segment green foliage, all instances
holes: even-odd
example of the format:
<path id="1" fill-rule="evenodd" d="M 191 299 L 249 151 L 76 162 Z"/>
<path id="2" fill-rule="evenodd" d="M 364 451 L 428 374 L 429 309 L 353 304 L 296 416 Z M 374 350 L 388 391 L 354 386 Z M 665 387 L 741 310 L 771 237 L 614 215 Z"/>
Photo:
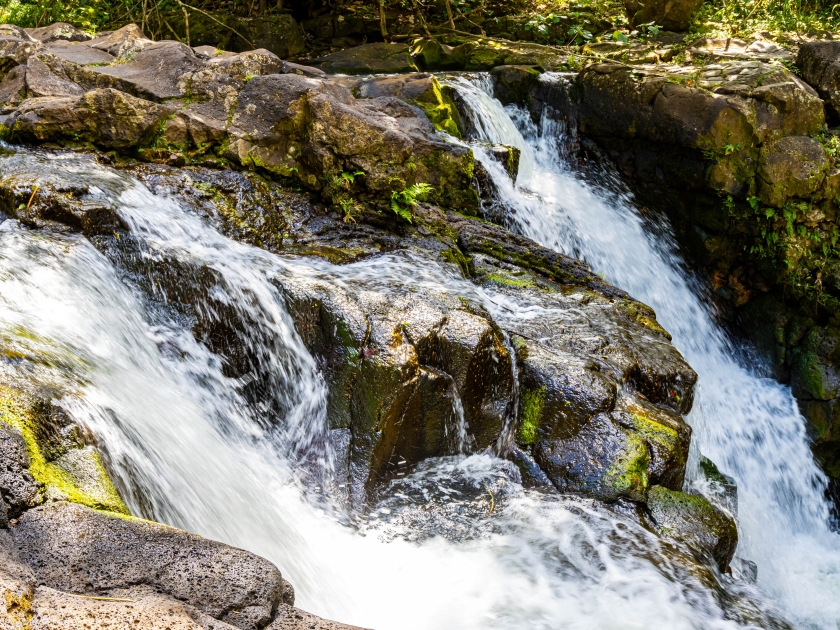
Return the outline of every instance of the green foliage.
<path id="1" fill-rule="evenodd" d="M 576 43 L 579 38 L 581 42 L 589 40 L 592 38 L 592 33 L 579 24 L 574 24 L 568 31 L 568 35 L 573 36 L 569 43 L 572 44 Z M 589 22 L 586 19 L 585 22 Z"/>
<path id="2" fill-rule="evenodd" d="M 365 175 L 364 171 L 345 172 L 343 171 L 327 179 L 327 185 L 331 199 L 332 204 L 340 209 L 343 213 L 345 222 L 355 222 L 355 216 L 359 213 L 360 207 L 356 200 L 351 196 L 350 192 L 355 182 L 357 177 Z"/>
<path id="3" fill-rule="evenodd" d="M 394 191 L 391 196 L 390 207 L 395 214 L 411 223 L 412 221 L 412 209 L 423 199 L 430 193 L 434 191 L 433 187 L 426 183 L 417 183 L 399 192 Z"/>
<path id="4" fill-rule="evenodd" d="M 786 33 L 806 33 L 810 31 L 823 31 L 836 32 L 840 27 L 840 12 L 837 11 L 838 5 L 829 0 L 707 0 L 694 17 L 691 32 L 692 36 L 736 37 L 764 31 L 774 35 Z"/>

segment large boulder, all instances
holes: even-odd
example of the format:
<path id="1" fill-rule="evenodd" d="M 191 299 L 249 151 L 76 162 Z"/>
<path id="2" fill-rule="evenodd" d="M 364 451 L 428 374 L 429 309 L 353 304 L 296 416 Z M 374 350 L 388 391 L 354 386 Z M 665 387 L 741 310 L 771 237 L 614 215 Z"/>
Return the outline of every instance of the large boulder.
<path id="1" fill-rule="evenodd" d="M 840 41 L 814 41 L 801 44 L 796 60 L 796 65 L 800 70 L 802 78 L 817 90 L 834 116 L 840 115 Z"/>
<path id="2" fill-rule="evenodd" d="M 40 584 L 64 592 L 100 594 L 144 584 L 160 593 L 189 604 L 209 615 L 243 629 L 261 628 L 269 621 L 282 596 L 283 582 L 280 572 L 269 562 L 252 554 L 160 524 L 102 513 L 83 506 L 67 503 L 56 503 L 27 511 L 11 531 L 22 557 L 35 573 Z"/>
<path id="3" fill-rule="evenodd" d="M 44 27 L 24 29 L 28 34 L 32 38 L 46 44 L 58 41 L 77 42 L 85 42 L 92 39 L 91 35 L 77 28 L 70 24 L 62 22 L 58 22 Z"/>
<path id="4" fill-rule="evenodd" d="M 789 136 L 765 145 L 761 150 L 758 173 L 758 193 L 764 203 L 776 207 L 782 207 L 788 199 L 794 197 L 805 198 L 814 194 L 823 184 L 829 165 L 829 161 L 824 148 L 817 140 L 803 136 Z"/>
<path id="5" fill-rule="evenodd" d="M 311 64 L 331 74 L 360 74 L 412 72 L 418 70 L 410 54 L 410 47 L 406 44 L 372 43 L 343 50 L 312 60 Z"/>
<path id="6" fill-rule="evenodd" d="M 637 27 L 642 24 L 654 23 L 660 27 L 670 31 L 688 31 L 692 17 L 702 4 L 702 0 L 625 0 L 625 6 L 628 18 L 632 27 Z"/>

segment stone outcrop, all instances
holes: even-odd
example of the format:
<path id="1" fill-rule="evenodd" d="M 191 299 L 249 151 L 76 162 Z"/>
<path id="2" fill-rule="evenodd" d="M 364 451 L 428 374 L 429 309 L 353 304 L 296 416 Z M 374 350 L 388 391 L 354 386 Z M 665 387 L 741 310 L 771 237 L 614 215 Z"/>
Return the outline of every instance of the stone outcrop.
<path id="1" fill-rule="evenodd" d="M 382 199 L 420 182 L 432 186 L 431 200 L 470 212 L 478 202 L 469 185 L 474 170 L 471 151 L 441 139 L 422 111 L 390 96 L 356 99 L 346 87 L 323 77 L 319 71 L 285 62 L 265 49 L 243 53 L 203 56 L 180 42 L 147 40 L 134 24 L 88 41 L 62 43 L 113 56 L 113 63 L 76 63 L 81 55 L 43 45 L 29 37 L 0 39 L 0 93 L 3 136 L 12 141 L 91 145 L 148 159 L 176 163 L 191 161 L 219 160 L 289 178 L 328 195 L 328 181 L 344 172 L 365 174 L 358 195 Z M 445 104 L 424 102 L 429 113 Z"/>

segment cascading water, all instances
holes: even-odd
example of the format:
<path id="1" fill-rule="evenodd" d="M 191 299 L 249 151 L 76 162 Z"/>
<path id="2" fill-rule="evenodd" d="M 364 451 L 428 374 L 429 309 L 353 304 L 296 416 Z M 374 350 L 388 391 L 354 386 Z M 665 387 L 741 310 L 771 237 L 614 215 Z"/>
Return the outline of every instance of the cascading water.
<path id="1" fill-rule="evenodd" d="M 130 230 L 125 246 L 99 251 L 81 237 L 27 230 L 11 219 L 0 224 L 0 338 L 18 359 L 0 365 L 7 378 L 38 382 L 66 393 L 56 402 L 91 430 L 105 450 L 110 468 L 133 513 L 159 520 L 257 552 L 273 561 L 296 587 L 299 605 L 317 614 L 379 629 L 478 628 L 701 628 L 774 627 L 772 606 L 748 585 L 701 568 L 683 549 L 662 541 L 631 519 L 594 501 L 522 490 L 511 464 L 488 453 L 429 460 L 393 483 L 363 525 L 350 526 L 345 514 L 311 497 L 299 472 L 313 449 L 328 473 L 331 452 L 326 448 L 325 387 L 312 359 L 295 331 L 278 287 L 291 280 L 316 283 L 355 295 L 366 291 L 396 296 L 420 287 L 431 293 L 452 293 L 487 308 L 503 328 L 526 318 L 552 319 L 551 307 L 522 304 L 462 279 L 455 270 L 413 253 L 383 255 L 340 267 L 314 258 L 283 258 L 228 239 L 172 198 L 156 196 L 129 177 L 81 156 L 22 151 L 0 159 L 0 171 L 35 180 L 50 177 L 84 183 L 100 203 L 116 208 Z M 258 358 L 257 374 L 229 376 L 221 359 L 194 337 L 190 324 L 169 302 L 150 269 L 158 266 L 195 271 L 195 282 L 210 283 L 203 316 L 212 322 L 232 315 L 241 327 L 230 332 Z M 535 195 L 524 195 L 540 206 L 515 205 L 524 196 L 510 185 L 503 192 L 522 218 L 528 207 L 551 209 Z M 771 392 L 795 416 L 783 389 L 743 376 L 741 383 Z M 490 100 L 494 114 L 485 117 L 515 131 L 512 120 Z M 270 400 L 257 402 L 248 393 L 255 376 Z M 703 312 L 688 288 L 675 276 L 674 285 Z M 541 151 L 532 154 L 535 174 L 545 168 Z M 791 448 L 805 447 L 799 423 Z M 552 178 L 570 177 L 558 165 L 550 164 Z M 577 194 L 601 198 L 579 183 Z M 647 244 L 651 266 L 661 253 Z M 453 395 L 454 416 L 460 401 Z"/>
<path id="2" fill-rule="evenodd" d="M 583 182 L 562 159 L 563 127 L 545 114 L 537 127 L 525 112 L 515 107 L 503 108 L 482 82 L 455 78 L 449 80 L 467 102 L 480 140 L 521 148 L 525 166 L 515 185 L 480 145 L 475 148 L 477 155 L 497 185 L 510 227 L 546 246 L 586 260 L 596 272 L 606 273 L 607 279 L 656 309 L 659 321 L 673 334 L 673 341 L 699 376 L 694 408 L 688 418 L 694 429 L 694 445 L 737 480 L 739 496 L 740 556 L 757 561 L 760 587 L 779 601 L 791 616 L 807 627 L 834 629 L 840 624 L 840 535 L 829 529 L 829 510 L 824 498 L 825 480 L 808 449 L 803 420 L 789 389 L 754 374 L 739 364 L 735 348 L 715 323 L 703 296 L 705 289 L 684 269 L 667 226 L 647 227 L 627 194 Z M 551 74 L 542 76 L 544 81 L 563 80 Z"/>

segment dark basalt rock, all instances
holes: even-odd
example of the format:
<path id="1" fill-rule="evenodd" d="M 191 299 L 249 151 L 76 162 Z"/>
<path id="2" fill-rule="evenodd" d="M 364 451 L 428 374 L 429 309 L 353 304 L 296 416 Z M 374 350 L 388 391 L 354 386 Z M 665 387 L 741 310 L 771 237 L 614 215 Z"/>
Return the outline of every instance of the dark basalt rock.
<path id="1" fill-rule="evenodd" d="M 710 555 L 717 563 L 722 572 L 732 560 L 738 540 L 737 525 L 732 517 L 713 505 L 706 498 L 670 490 L 659 486 L 655 486 L 650 489 L 648 496 L 648 506 L 652 516 L 657 525 L 664 534 L 681 540 L 700 555 Z"/>

